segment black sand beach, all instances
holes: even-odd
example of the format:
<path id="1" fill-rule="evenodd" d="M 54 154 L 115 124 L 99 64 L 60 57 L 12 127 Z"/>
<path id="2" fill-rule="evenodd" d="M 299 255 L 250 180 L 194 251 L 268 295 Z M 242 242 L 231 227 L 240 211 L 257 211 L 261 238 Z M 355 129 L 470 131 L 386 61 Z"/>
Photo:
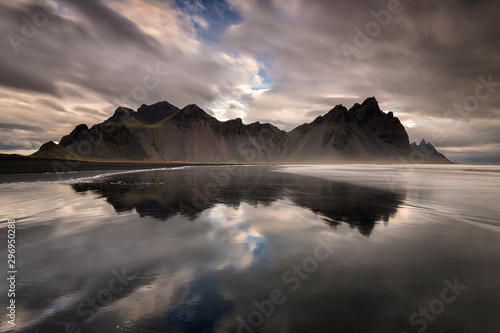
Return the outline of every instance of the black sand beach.
<path id="1" fill-rule="evenodd" d="M 0 174 L 13 174 L 36 173 L 52 173 L 57 172 L 80 171 L 105 170 L 121 170 L 144 169 L 174 167 L 189 165 L 202 165 L 204 164 L 189 163 L 167 162 L 156 163 L 154 162 L 115 162 L 109 161 L 103 162 L 64 160 L 37 158 L 18 156 L 0 155 Z"/>

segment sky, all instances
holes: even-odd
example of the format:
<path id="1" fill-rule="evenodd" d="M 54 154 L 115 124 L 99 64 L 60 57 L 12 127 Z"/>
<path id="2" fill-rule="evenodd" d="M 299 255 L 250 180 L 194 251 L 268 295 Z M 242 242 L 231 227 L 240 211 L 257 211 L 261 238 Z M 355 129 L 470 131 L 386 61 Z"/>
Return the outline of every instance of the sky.
<path id="1" fill-rule="evenodd" d="M 384 111 L 392 111 L 406 127 L 411 141 L 428 140 L 453 161 L 467 163 L 500 163 L 500 26 L 498 19 L 500 2 L 496 0 L 219 0 L 212 1 L 105 0 L 0 0 L 0 152 L 30 154 L 49 140 L 57 141 L 79 124 L 94 125 L 110 117 L 119 105 L 133 108 L 165 100 L 179 107 L 195 103 L 221 120 L 241 117 L 244 123 L 270 122 L 284 130 L 289 130 L 327 112 L 339 103 L 349 107 L 374 95 Z"/>

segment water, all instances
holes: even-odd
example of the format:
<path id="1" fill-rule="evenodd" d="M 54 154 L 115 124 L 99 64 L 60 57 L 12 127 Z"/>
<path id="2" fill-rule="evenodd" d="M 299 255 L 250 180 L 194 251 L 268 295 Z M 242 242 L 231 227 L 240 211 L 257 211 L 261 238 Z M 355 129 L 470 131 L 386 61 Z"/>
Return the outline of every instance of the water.
<path id="1" fill-rule="evenodd" d="M 0 330 L 15 332 L 392 332 L 500 332 L 500 245 L 499 199 L 500 167 L 457 165 L 448 166 L 328 165 L 292 166 L 193 167 L 127 172 L 79 172 L 55 175 L 13 175 L 0 177 L 0 203 L 3 219 L 0 226 L 1 258 L 7 259 L 7 218 L 17 219 L 17 248 L 16 327 L 9 325 L 5 315 L 7 279 L 0 279 L 2 317 Z"/>

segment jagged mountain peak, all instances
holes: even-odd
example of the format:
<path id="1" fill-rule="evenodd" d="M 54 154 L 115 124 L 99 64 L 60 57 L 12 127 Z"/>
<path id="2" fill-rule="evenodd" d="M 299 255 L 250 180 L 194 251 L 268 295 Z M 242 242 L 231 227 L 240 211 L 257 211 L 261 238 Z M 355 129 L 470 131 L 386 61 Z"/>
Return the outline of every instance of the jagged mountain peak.
<path id="1" fill-rule="evenodd" d="M 427 163 L 454 163 L 449 160 L 442 154 L 438 152 L 436 148 L 429 142 L 423 139 L 422 139 L 419 144 L 412 142 L 410 146 L 412 154 L 411 158 L 416 162 Z"/>
<path id="2" fill-rule="evenodd" d="M 371 97 L 369 97 L 364 100 L 366 101 L 363 101 L 362 106 L 366 106 L 370 105 L 379 107 L 378 106 L 378 102 L 377 99 L 373 96 Z"/>
<path id="3" fill-rule="evenodd" d="M 346 107 L 341 104 L 337 105 L 329 111 L 326 115 L 338 113 L 340 112 L 343 113 L 348 111 Z"/>
<path id="4" fill-rule="evenodd" d="M 179 111 L 180 109 L 166 101 L 162 101 L 151 105 L 142 104 L 134 115 L 135 118 L 144 123 L 149 124 L 153 124 L 161 121 L 165 119 Z"/>
<path id="5" fill-rule="evenodd" d="M 113 115 L 104 122 L 121 122 L 131 117 L 134 112 L 133 110 L 125 107 L 119 107 L 115 110 Z"/>
<path id="6" fill-rule="evenodd" d="M 85 124 L 81 124 L 76 126 L 74 130 L 68 135 L 62 137 L 59 143 L 60 145 L 64 147 L 69 145 L 73 143 L 74 142 L 83 140 L 89 131 L 89 127 Z"/>
<path id="7" fill-rule="evenodd" d="M 315 118 L 315 120 L 311 123 L 315 124 L 322 123 L 326 121 L 333 121 L 338 120 L 345 121 L 345 117 L 347 116 L 347 108 L 345 108 L 342 104 L 338 104 L 340 105 L 337 105 L 327 113 L 323 115 L 321 115 Z M 307 124 L 302 124 L 305 125 Z"/>
<path id="8" fill-rule="evenodd" d="M 177 107 L 166 101 L 160 101 L 150 105 L 143 104 L 138 108 L 137 112 L 140 113 L 145 111 L 149 111 L 151 109 L 163 109 L 174 108 L 178 109 Z"/>
<path id="9" fill-rule="evenodd" d="M 115 111 L 112 117 L 105 121 L 107 122 L 123 122 L 131 118 L 135 119 L 143 123 L 148 124 L 154 124 L 163 120 L 167 118 L 175 113 L 179 111 L 179 108 L 165 101 L 161 101 L 163 102 L 158 102 L 151 105 L 142 104 L 138 109 L 137 112 L 129 108 L 125 107 L 118 107 Z"/>
<path id="10" fill-rule="evenodd" d="M 182 107 L 181 111 L 186 113 L 197 112 L 205 112 L 204 110 L 200 108 L 197 104 L 188 104 L 190 105 L 186 105 L 183 109 Z"/>
<path id="11" fill-rule="evenodd" d="M 370 131 L 386 143 L 399 148 L 410 150 L 410 145 L 408 136 L 404 127 L 400 122 L 398 118 L 394 117 L 392 112 L 385 113 L 380 108 L 378 102 L 375 97 L 368 97 L 361 105 L 356 103 L 348 112 L 349 118 L 362 128 Z"/>
<path id="12" fill-rule="evenodd" d="M 180 116 L 198 119 L 216 119 L 210 115 L 205 111 L 195 104 L 191 104 L 186 106 L 180 110 L 179 115 Z"/>
<path id="13" fill-rule="evenodd" d="M 221 122 L 221 124 L 229 125 L 234 126 L 244 126 L 243 122 L 241 118 L 237 118 L 233 119 L 230 119 L 226 121 Z"/>
<path id="14" fill-rule="evenodd" d="M 370 97 L 366 98 L 360 106 L 360 108 L 365 109 L 372 112 L 377 113 L 381 112 L 377 99 L 373 96 L 374 97 Z"/>
<path id="15" fill-rule="evenodd" d="M 375 116 L 379 116 L 382 112 L 379 106 L 378 102 L 375 97 L 370 97 L 365 100 L 361 105 L 358 103 L 354 104 L 348 112 L 350 116 L 356 119 L 359 123 L 363 124 L 367 122 Z"/>
<path id="16" fill-rule="evenodd" d="M 221 123 L 218 120 L 210 115 L 194 103 L 186 106 L 166 119 L 164 121 L 174 124 L 180 128 L 191 128 L 195 122 L 203 122 L 211 126 Z"/>
<path id="17" fill-rule="evenodd" d="M 419 146 L 428 146 L 426 145 L 431 143 L 430 142 L 428 143 L 424 140 L 426 139 L 422 139 L 420 143 L 419 142 Z"/>
<path id="18" fill-rule="evenodd" d="M 429 152 L 433 152 L 436 151 L 435 147 L 429 142 L 428 142 L 424 139 L 423 138 L 417 146 L 418 147 L 423 150 L 425 150 Z M 416 145 L 416 142 L 415 143 Z"/>
<path id="19" fill-rule="evenodd" d="M 347 118 L 348 112 L 347 108 L 341 104 L 337 105 L 321 118 L 325 119 L 323 120 L 330 121 L 335 121 L 343 123 L 345 122 Z"/>

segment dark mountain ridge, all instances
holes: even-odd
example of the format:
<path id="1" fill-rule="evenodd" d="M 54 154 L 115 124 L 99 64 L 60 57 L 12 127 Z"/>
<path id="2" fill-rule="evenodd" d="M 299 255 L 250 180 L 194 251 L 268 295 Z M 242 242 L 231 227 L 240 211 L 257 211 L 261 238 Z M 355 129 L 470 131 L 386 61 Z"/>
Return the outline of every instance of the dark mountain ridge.
<path id="1" fill-rule="evenodd" d="M 158 122 L 170 116 L 179 111 L 179 108 L 165 101 L 162 101 L 148 106 L 148 105 L 143 104 L 138 108 L 137 112 L 131 109 L 123 107 L 118 107 L 115 111 L 114 115 L 107 120 L 107 122 L 119 122 L 124 121 L 131 118 L 135 119 L 145 124 L 153 124 Z"/>
<path id="2" fill-rule="evenodd" d="M 434 146 L 429 142 L 422 139 L 420 143 L 417 146 L 416 142 L 411 143 L 410 147 L 412 152 L 412 158 L 418 161 L 418 159 L 431 160 L 437 163 L 454 163 L 449 160 L 442 154 L 438 152 Z"/>
<path id="3" fill-rule="evenodd" d="M 324 115 L 318 117 L 310 123 L 303 124 L 288 132 L 282 130 L 272 124 L 256 122 L 247 125 L 239 118 L 221 122 L 194 104 L 189 105 L 180 109 L 167 102 L 159 102 L 152 105 L 143 105 L 136 111 L 120 106 L 109 119 L 90 128 L 83 124 L 77 126 L 70 134 L 63 137 L 58 144 L 46 143 L 33 155 L 38 157 L 63 156 L 68 159 L 119 160 L 150 161 L 223 162 L 324 162 L 349 163 L 378 162 L 389 163 L 414 162 L 417 154 L 419 158 L 418 163 L 451 163 L 430 144 L 410 144 L 406 130 L 392 112 L 385 113 L 380 109 L 376 99 L 372 97 L 348 109 L 341 105 L 336 106 Z"/>

